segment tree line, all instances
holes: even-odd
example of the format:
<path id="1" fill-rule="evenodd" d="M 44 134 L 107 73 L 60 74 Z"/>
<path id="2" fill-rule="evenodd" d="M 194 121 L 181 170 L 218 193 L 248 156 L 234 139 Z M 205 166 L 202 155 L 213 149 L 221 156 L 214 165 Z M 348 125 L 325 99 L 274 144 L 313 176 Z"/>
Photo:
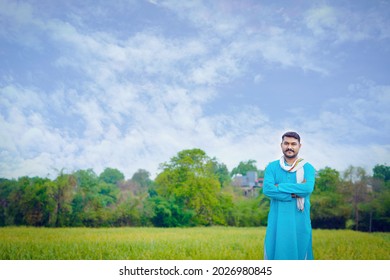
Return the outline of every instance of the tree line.
<path id="1" fill-rule="evenodd" d="M 241 161 L 238 166 L 229 171 L 226 165 L 209 156 L 201 149 L 182 150 L 168 162 L 161 164 L 156 178 L 152 180 L 148 171 L 140 168 L 130 179 L 126 180 L 122 172 L 114 168 L 107 168 L 98 175 L 92 169 L 80 170 L 70 173 L 60 172 L 54 180 L 47 178 L 23 176 L 17 179 L 0 179 L 0 226 L 88 227 L 150 226 L 166 227 L 210 226 L 214 225 L 247 227 L 251 226 L 266 226 L 270 200 L 262 194 L 261 188 L 257 189 L 258 194 L 254 196 L 245 196 L 241 188 L 234 184 L 232 177 L 237 174 L 245 175 L 249 171 L 256 171 L 261 178 L 264 171 L 257 168 L 255 160 Z M 349 229 L 365 231 L 390 231 L 390 166 L 377 164 L 374 168 L 372 176 L 368 176 L 364 168 L 351 166 L 342 173 L 329 167 L 317 171 L 315 188 L 311 198 L 312 228 Z"/>

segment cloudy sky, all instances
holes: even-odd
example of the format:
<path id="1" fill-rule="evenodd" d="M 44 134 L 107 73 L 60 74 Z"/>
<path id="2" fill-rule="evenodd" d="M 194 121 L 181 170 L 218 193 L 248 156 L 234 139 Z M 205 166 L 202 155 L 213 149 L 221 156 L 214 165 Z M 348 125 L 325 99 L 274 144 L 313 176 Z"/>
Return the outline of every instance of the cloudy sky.
<path id="1" fill-rule="evenodd" d="M 168 161 L 181 150 L 199 148 L 231 169 L 241 161 L 255 159 L 260 169 L 281 156 L 280 146 L 281 136 L 286 130 L 297 130 L 302 136 L 301 155 L 318 169 L 328 166 L 343 172 L 349 165 L 365 167 L 369 173 L 375 164 L 390 164 L 390 1 L 373 0 L 345 1 L 279 0 L 218 0 L 212 1 L 152 0 L 80 1 L 24 0 L 0 0 L 0 177 L 15 178 L 22 176 L 57 176 L 59 170 L 72 171 L 91 168 L 98 174 L 106 167 L 118 168 L 128 179 L 140 168 L 147 169 L 154 178 L 160 164 Z"/>

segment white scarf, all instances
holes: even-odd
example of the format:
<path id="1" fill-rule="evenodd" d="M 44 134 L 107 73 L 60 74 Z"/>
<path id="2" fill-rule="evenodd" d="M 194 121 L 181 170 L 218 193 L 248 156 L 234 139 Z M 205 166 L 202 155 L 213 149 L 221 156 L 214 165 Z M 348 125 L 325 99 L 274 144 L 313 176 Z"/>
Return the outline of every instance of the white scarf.
<path id="1" fill-rule="evenodd" d="M 290 166 L 285 164 L 285 160 L 283 156 L 280 159 L 280 164 L 281 168 L 288 172 L 296 172 L 296 183 L 300 183 L 304 181 L 304 170 L 303 166 L 304 166 L 306 162 L 303 158 L 299 158 Z M 305 210 L 304 209 L 304 198 L 302 197 L 297 197 L 297 208 L 301 211 Z"/>

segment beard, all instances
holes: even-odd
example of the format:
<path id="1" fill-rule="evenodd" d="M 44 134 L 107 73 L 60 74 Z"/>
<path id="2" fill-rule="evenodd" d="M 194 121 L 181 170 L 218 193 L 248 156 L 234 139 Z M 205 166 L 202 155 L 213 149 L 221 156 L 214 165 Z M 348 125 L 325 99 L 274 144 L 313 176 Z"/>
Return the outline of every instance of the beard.
<path id="1" fill-rule="evenodd" d="M 295 151 L 288 149 L 284 151 L 283 152 L 284 156 L 289 159 L 293 159 L 293 158 L 297 157 L 298 153 L 295 152 Z"/>

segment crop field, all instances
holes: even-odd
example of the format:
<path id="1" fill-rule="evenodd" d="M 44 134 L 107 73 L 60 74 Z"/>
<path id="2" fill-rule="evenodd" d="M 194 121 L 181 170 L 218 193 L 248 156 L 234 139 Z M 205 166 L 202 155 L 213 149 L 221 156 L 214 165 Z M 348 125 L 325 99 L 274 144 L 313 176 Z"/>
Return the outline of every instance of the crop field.
<path id="1" fill-rule="evenodd" d="M 0 260 L 145 260 L 254 260 L 263 259 L 263 242 L 266 228 L 207 227 L 185 228 L 44 228 L 22 227 L 6 227 L 0 229 Z M 390 233 L 367 233 L 344 230 L 313 230 L 313 247 L 315 259 L 322 260 L 390 260 Z"/>

